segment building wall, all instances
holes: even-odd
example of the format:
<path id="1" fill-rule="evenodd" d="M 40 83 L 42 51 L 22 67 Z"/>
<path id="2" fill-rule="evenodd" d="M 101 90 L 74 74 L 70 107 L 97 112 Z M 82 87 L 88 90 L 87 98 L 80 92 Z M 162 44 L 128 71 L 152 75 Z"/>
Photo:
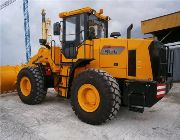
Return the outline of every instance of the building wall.
<path id="1" fill-rule="evenodd" d="M 144 34 L 151 33 L 164 30 L 166 29 L 170 29 L 175 28 L 180 26 L 180 11 L 166 15 L 154 18 L 147 20 L 142 21 L 141 23 L 141 27 L 142 31 Z"/>

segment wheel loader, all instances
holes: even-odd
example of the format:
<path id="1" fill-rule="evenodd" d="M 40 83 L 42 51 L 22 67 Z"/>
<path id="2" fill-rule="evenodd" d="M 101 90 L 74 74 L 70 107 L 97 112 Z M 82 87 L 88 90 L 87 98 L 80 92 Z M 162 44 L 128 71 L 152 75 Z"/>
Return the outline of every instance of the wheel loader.
<path id="1" fill-rule="evenodd" d="M 131 38 L 131 34 L 132 24 L 127 30 L 127 38 L 121 38 L 120 32 L 112 32 L 108 38 L 108 24 L 110 17 L 104 15 L 102 10 L 96 11 L 88 6 L 84 8 L 60 13 L 59 16 L 62 20 L 53 24 L 53 36 L 59 38 L 58 42 L 49 38 L 50 20 L 46 19 L 46 14 L 44 10 L 42 12 L 42 37 L 39 41 L 41 46 L 37 54 L 32 57 L 29 61 L 19 72 L 17 78 L 17 89 L 20 99 L 26 104 L 33 105 L 41 103 L 45 99 L 48 88 L 54 88 L 59 95 L 64 98 L 70 99 L 73 110 L 79 119 L 89 124 L 98 125 L 106 122 L 114 118 L 118 112 L 121 106 L 127 106 L 129 110 L 142 113 L 145 107 L 151 107 L 164 97 L 168 93 L 172 86 L 173 65 L 172 61 L 172 57 L 168 57 L 170 52 L 169 48 L 158 41 L 147 39 L 139 39 Z"/>

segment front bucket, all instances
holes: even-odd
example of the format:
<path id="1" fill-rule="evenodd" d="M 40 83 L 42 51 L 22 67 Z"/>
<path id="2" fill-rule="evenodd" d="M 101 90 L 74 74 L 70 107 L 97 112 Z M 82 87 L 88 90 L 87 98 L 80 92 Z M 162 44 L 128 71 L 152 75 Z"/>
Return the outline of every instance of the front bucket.
<path id="1" fill-rule="evenodd" d="M 0 66 L 0 93 L 4 93 L 9 92 L 17 90 L 16 89 L 17 76 L 19 72 L 24 66 Z"/>

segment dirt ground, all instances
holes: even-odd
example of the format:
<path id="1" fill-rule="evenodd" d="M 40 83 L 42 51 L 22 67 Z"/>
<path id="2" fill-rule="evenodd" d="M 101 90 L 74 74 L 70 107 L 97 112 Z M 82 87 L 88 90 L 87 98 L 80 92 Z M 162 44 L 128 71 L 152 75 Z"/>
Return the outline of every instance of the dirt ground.
<path id="1" fill-rule="evenodd" d="M 82 122 L 76 117 L 71 108 L 69 101 L 55 96 L 57 95 L 49 92 L 46 99 L 42 104 L 30 106 L 22 103 L 16 93 L 2 94 L 0 96 L 0 140 L 43 140 L 110 140 L 127 140 L 131 139 L 136 140 L 146 139 L 159 140 L 165 140 L 167 139 L 176 140 L 180 138 L 180 84 L 175 84 L 173 88 L 170 93 L 155 105 L 151 108 L 146 108 L 144 113 L 142 114 L 128 111 L 128 109 L 124 107 L 121 108 L 116 118 L 108 123 L 98 126 L 94 126 L 86 124 Z"/>

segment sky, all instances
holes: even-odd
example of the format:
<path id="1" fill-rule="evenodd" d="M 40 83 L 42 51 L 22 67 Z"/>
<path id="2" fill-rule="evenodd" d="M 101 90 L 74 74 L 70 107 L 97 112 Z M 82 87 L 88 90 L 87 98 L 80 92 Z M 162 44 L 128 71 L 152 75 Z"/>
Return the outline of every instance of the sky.
<path id="1" fill-rule="evenodd" d="M 30 29 L 31 35 L 31 44 L 32 56 L 35 55 L 40 47 L 39 42 L 40 37 L 41 39 L 41 9 L 45 9 L 48 17 L 52 20 L 52 23 L 62 20 L 58 16 L 59 13 L 65 11 L 72 10 L 85 7 L 90 7 L 96 10 L 104 9 L 104 14 L 110 16 L 112 20 L 109 23 L 109 33 L 119 31 L 117 32 L 121 32 L 122 37 L 126 37 L 126 31 L 128 26 L 133 22 L 134 27 L 132 31 L 132 37 L 141 38 L 143 37 L 140 27 L 141 25 L 141 21 L 155 17 L 160 16 L 174 12 L 180 11 L 180 0 L 29 0 Z M 17 1 L 5 8 L 0 11 L 0 65 L 15 65 L 27 62 L 25 61 L 25 43 L 24 36 L 23 13 L 23 0 L 15 0 Z M 7 0 L 0 0 L 0 4 L 1 4 Z"/>

